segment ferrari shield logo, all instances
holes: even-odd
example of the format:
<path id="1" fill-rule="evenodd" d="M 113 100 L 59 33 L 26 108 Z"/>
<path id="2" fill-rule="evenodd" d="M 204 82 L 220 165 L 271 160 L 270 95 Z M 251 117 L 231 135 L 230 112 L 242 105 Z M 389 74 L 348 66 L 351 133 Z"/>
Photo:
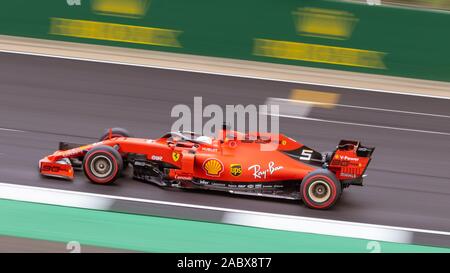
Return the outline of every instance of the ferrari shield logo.
<path id="1" fill-rule="evenodd" d="M 240 176 L 242 173 L 242 168 L 241 164 L 231 164 L 230 167 L 230 171 L 231 175 L 236 176 Z"/>
<path id="2" fill-rule="evenodd" d="M 180 153 L 176 152 L 173 152 L 172 154 L 172 158 L 174 162 L 177 162 L 180 158 Z"/>

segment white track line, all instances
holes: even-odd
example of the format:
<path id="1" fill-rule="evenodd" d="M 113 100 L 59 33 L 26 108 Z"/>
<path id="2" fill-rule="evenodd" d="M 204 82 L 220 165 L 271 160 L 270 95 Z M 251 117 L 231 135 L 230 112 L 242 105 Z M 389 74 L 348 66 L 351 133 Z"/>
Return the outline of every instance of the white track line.
<path id="1" fill-rule="evenodd" d="M 103 198 L 97 198 L 97 196 L 90 195 L 76 194 L 74 196 L 73 192 L 60 190 L 61 191 L 54 191 L 42 190 L 46 188 L 21 186 L 5 183 L 0 183 L 1 192 L 0 194 L 0 198 L 21 201 L 41 203 L 82 208 L 89 208 L 103 210 L 109 209 L 113 202 L 112 200 Z"/>
<path id="2" fill-rule="evenodd" d="M 124 62 L 111 61 L 96 59 L 64 56 L 58 55 L 40 53 L 36 53 L 21 51 L 0 49 L 0 52 L 36 56 L 47 57 L 64 59 L 81 61 L 96 62 L 101 63 L 123 65 L 139 67 L 153 68 L 160 69 L 177 71 L 198 73 L 225 76 L 271 81 L 292 83 L 312 85 L 328 87 L 347 89 L 353 89 L 353 90 L 393 94 L 411 96 L 423 97 L 441 99 L 450 100 L 450 97 L 439 96 L 422 94 L 401 92 L 397 91 L 385 90 L 381 90 L 366 88 L 354 87 L 338 85 L 327 84 L 312 82 L 303 81 L 287 80 L 265 77 L 261 77 L 237 74 L 233 73 L 218 72 L 214 72 L 202 70 L 189 69 L 185 68 L 176 68 L 167 66 L 149 65 Z"/>
<path id="3" fill-rule="evenodd" d="M 329 103 L 317 102 L 301 100 L 286 99 L 280 98 L 268 98 L 269 101 L 270 99 L 287 102 L 294 103 L 317 105 L 323 105 L 336 106 L 346 108 L 351 108 L 367 110 L 396 113 L 403 114 L 417 115 L 434 117 L 443 118 L 450 118 L 450 116 L 448 115 L 435 114 L 420 112 L 407 111 L 390 109 L 384 108 L 369 107 L 352 105 L 339 104 Z"/>
<path id="4" fill-rule="evenodd" d="M 398 231 L 416 232 L 423 233 L 450 236 L 450 232 L 433 230 L 422 229 L 382 225 L 370 224 L 346 221 L 323 219 L 310 217 L 296 216 L 262 212 L 243 210 L 225 208 L 221 207 L 207 206 L 191 204 L 163 201 L 111 195 L 82 192 L 39 187 L 12 184 L 3 182 L 0 182 L 0 198 L 5 199 L 10 199 L 22 201 L 27 201 L 28 198 L 32 198 L 35 202 L 39 202 L 38 199 L 39 192 L 45 192 L 46 198 L 42 202 L 51 202 L 55 198 L 63 203 L 65 200 L 53 194 L 62 194 L 66 197 L 71 195 L 75 195 L 87 197 L 92 197 L 113 199 L 146 203 L 172 206 L 183 207 L 198 209 L 211 210 L 223 212 L 251 214 L 258 216 L 271 217 L 278 217 L 301 220 L 315 221 L 323 223 L 338 224 L 350 224 L 363 227 L 374 228 L 385 228 Z M 104 202 L 97 202 L 99 204 L 99 209 L 104 209 Z M 26 191 L 30 194 L 20 194 L 21 189 Z"/>
<path id="5" fill-rule="evenodd" d="M 5 128 L 0 128 L 0 131 L 4 131 L 17 132 L 25 133 L 25 131 L 13 129 Z"/>
<path id="6" fill-rule="evenodd" d="M 296 119 L 303 120 L 320 122 L 331 123 L 349 125 L 356 126 L 369 127 L 383 129 L 384 129 L 413 132 L 420 133 L 434 134 L 439 135 L 450 136 L 450 133 L 436 131 L 432 131 L 415 129 L 404 128 L 387 126 L 375 125 L 359 123 L 330 120 L 321 119 L 305 117 L 291 115 L 287 115 L 279 114 L 278 116 L 280 117 Z"/>

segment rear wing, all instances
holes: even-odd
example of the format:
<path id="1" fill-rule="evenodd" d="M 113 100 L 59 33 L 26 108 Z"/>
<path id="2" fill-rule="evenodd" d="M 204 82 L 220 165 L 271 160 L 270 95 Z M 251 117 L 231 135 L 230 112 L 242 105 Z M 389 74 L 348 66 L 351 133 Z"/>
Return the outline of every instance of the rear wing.
<path id="1" fill-rule="evenodd" d="M 358 157 L 371 157 L 371 156 L 375 149 L 375 147 L 369 147 L 361 145 L 362 144 L 358 141 L 348 140 L 341 140 L 337 146 L 337 150 L 355 150 Z"/>
<path id="2" fill-rule="evenodd" d="M 330 162 L 328 162 L 328 168 L 335 173 L 338 179 L 343 180 L 349 180 L 362 178 L 371 160 L 372 155 L 376 147 L 371 147 L 363 146 L 359 141 L 349 140 L 341 140 L 337 146 L 331 157 Z"/>

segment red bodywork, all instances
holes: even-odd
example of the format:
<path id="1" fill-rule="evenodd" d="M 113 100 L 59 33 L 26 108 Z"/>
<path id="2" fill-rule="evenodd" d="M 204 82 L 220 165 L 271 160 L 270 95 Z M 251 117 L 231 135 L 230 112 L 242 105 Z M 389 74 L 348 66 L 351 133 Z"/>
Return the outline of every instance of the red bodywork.
<path id="1" fill-rule="evenodd" d="M 263 188 L 265 184 L 285 183 L 291 181 L 299 184 L 307 174 L 319 168 L 328 168 L 344 184 L 362 183 L 362 177 L 370 161 L 370 157 L 374 148 L 362 147 L 358 141 L 342 141 L 336 149 L 330 156 L 332 160 L 326 160 L 322 154 L 282 134 L 277 135 L 265 134 L 244 134 L 234 131 L 224 130 L 220 138 L 213 138 L 210 143 L 187 140 L 182 138 L 176 133 L 170 133 L 158 139 L 154 140 L 139 138 L 110 136 L 110 138 L 100 142 L 64 150 L 59 150 L 39 161 L 40 174 L 47 176 L 54 176 L 70 179 L 74 179 L 73 159 L 83 160 L 84 155 L 91 149 L 98 145 L 105 145 L 113 147 L 133 164 L 137 157 L 163 169 L 162 179 L 166 181 L 179 182 L 185 187 L 194 181 L 200 185 L 212 181 L 216 183 L 225 182 L 231 187 L 239 188 L 243 184 L 248 183 Z"/>

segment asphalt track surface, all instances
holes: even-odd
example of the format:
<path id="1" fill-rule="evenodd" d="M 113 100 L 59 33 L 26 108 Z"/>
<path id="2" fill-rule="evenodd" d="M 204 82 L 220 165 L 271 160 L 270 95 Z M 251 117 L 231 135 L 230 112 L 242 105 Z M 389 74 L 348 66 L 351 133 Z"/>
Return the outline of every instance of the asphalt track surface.
<path id="1" fill-rule="evenodd" d="M 314 86 L 280 82 L 146 68 L 11 54 L 0 54 L 0 167 L 0 182 L 141 198 L 303 216 L 435 230 L 450 231 L 450 100 Z M 193 96 L 203 96 L 203 105 L 212 104 L 263 104 L 268 97 L 288 98 L 292 89 L 305 89 L 341 93 L 341 104 L 396 110 L 390 111 L 338 108 L 332 109 L 314 108 L 309 116 L 312 120 L 289 118 L 280 118 L 280 128 L 282 132 L 318 150 L 332 150 L 340 139 L 357 139 L 368 145 L 376 146 L 373 160 L 368 169 L 364 187 L 352 187 L 346 190 L 337 206 L 327 211 L 310 210 L 298 202 L 236 196 L 220 193 L 191 192 L 161 188 L 124 177 L 114 185 L 106 186 L 90 184 L 81 172 L 73 182 L 39 177 L 37 166 L 38 160 L 56 149 L 59 141 L 86 143 L 94 142 L 105 128 L 117 126 L 128 128 L 135 136 L 156 138 L 168 131 L 175 118 L 170 117 L 171 108 L 177 104 L 193 105 Z M 399 112 L 394 111 L 420 112 L 428 115 Z"/>

